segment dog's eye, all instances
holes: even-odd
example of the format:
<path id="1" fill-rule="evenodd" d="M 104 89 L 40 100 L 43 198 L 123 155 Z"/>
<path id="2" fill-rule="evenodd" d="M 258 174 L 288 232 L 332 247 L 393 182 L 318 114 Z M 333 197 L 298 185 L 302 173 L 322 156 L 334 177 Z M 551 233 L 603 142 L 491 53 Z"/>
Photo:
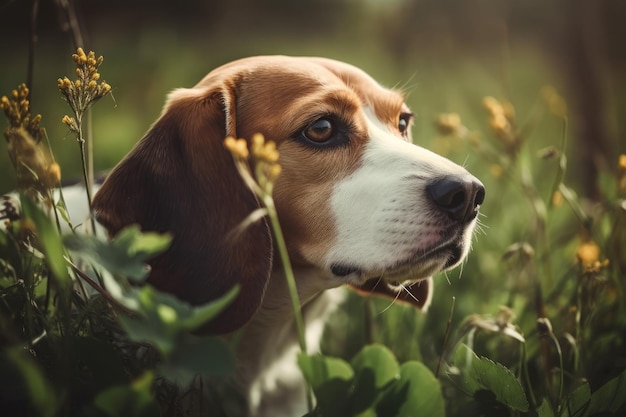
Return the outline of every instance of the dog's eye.
<path id="1" fill-rule="evenodd" d="M 400 115 L 400 116 L 398 124 L 398 129 L 400 133 L 405 137 L 408 133 L 408 128 L 412 118 L 413 118 L 413 114 L 411 113 L 404 113 Z"/>
<path id="2" fill-rule="evenodd" d="M 314 142 L 321 143 L 328 141 L 332 137 L 334 132 L 334 128 L 333 124 L 329 119 L 325 118 L 321 118 L 314 122 L 305 129 L 303 133 L 306 138 Z"/>

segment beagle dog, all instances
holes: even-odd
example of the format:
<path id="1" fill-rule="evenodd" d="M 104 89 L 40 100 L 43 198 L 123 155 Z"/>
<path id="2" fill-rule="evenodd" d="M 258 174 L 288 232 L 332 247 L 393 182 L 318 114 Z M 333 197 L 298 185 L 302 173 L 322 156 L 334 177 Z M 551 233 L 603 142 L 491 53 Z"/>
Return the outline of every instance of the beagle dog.
<path id="1" fill-rule="evenodd" d="M 151 262 L 150 284 L 195 305 L 216 299 L 238 284 L 240 289 L 236 300 L 216 319 L 200 329 L 203 334 L 229 334 L 239 329 L 237 380 L 246 396 L 251 415 L 293 415 L 304 413 L 304 383 L 296 364 L 297 340 L 285 279 L 277 262 L 268 222 L 263 218 L 234 237 L 233 232 L 261 203 L 244 183 L 222 141 L 228 136 L 250 139 L 256 132 L 277 143 L 282 171 L 274 187 L 273 195 L 295 274 L 307 330 L 307 339 L 313 352 L 321 335 L 324 321 L 338 300 L 331 289 L 346 284 L 367 294 L 380 293 L 423 308 L 429 304 L 432 288 L 431 276 L 460 264 L 469 252 L 472 234 L 485 193 L 482 183 L 457 164 L 412 143 L 410 128 L 413 116 L 400 92 L 384 88 L 362 70 L 327 58 L 264 56 L 238 60 L 213 70 L 193 88 L 173 90 L 159 119 L 129 154 L 114 168 L 95 196 L 92 207 L 98 220 L 112 236 L 130 224 L 139 224 L 143 230 L 169 233 L 174 237 L 170 248 Z"/>

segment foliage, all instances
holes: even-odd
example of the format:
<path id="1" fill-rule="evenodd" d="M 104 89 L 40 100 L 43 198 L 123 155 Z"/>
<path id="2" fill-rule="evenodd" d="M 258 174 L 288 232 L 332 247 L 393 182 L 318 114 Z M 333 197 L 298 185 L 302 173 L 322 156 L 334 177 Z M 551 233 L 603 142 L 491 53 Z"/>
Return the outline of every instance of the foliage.
<path id="1" fill-rule="evenodd" d="M 313 416 L 411 416 L 415 417 L 444 415 L 444 402 L 439 383 L 431 371 L 418 361 L 409 361 L 400 366 L 391 350 L 381 345 L 374 344 L 365 347 L 353 358 L 350 364 L 340 359 L 326 356 L 312 356 L 300 355 L 299 364 L 318 401 L 315 409 L 309 414 Z"/>
<path id="2" fill-rule="evenodd" d="M 43 159 L 24 158 L 16 151 L 16 159 L 24 169 L 22 175 L 27 178 L 20 182 L 20 196 L 7 197 L 3 201 L 0 236 L 0 405 L 3 415 L 71 415 L 150 416 L 160 413 L 161 407 L 170 407 L 177 397 L 173 395 L 154 396 L 155 390 L 187 390 L 199 373 L 220 380 L 233 372 L 234 366 L 231 348 L 221 339 L 211 337 L 199 338 L 190 333 L 220 313 L 238 293 L 236 287 L 219 299 L 202 306 L 191 306 L 145 283 L 148 271 L 147 262 L 169 247 L 170 236 L 142 232 L 135 225 L 124 229 L 112 240 L 72 231 L 62 195 L 50 189 L 58 183 L 42 181 L 35 164 L 41 165 Z M 21 140 L 31 135 L 21 124 L 30 125 L 28 89 L 20 87 L 20 93 L 11 95 L 23 103 L 20 114 L 14 111 L 6 113 L 21 123 L 12 123 L 5 133 L 8 140 L 15 140 L 14 131 L 21 130 Z M 17 147 L 22 152 L 34 153 L 35 142 L 29 140 L 28 147 Z M 5 96 L 1 103 L 12 103 Z M 74 99 L 80 101 L 80 94 L 76 93 Z"/>
<path id="3" fill-rule="evenodd" d="M 350 296 L 327 326 L 322 355 L 299 356 L 300 366 L 315 395 L 317 404 L 310 415 L 421 415 L 476 416 L 502 415 L 557 416 L 618 416 L 626 413 L 624 371 L 626 322 L 623 298 L 626 270 L 626 156 L 600 169 L 593 195 L 572 180 L 567 156 L 574 152 L 567 105 L 554 89 L 547 87 L 525 113 L 505 100 L 485 99 L 485 114 L 471 119 L 469 112 L 480 113 L 478 100 L 463 113 L 445 113 L 435 121 L 440 134 L 427 146 L 458 161 L 472 154 L 471 169 L 487 186 L 483 226 L 461 280 L 439 278 L 435 302 L 427 315 L 384 301 Z M 198 340 L 187 331 L 217 313 L 235 292 L 211 305 L 193 308 L 148 286 L 134 287 L 145 278 L 145 261 L 166 248 L 167 237 L 141 233 L 132 227 L 111 242 L 91 236 L 59 235 L 57 219 L 49 220 L 50 208 L 63 209 L 62 199 L 39 205 L 22 198 L 23 218 L 10 217 L 0 236 L 0 394 L 3 414 L 33 415 L 82 414 L 105 415 L 154 415 L 172 405 L 171 387 L 160 378 L 162 374 L 185 385 L 197 371 L 219 376 L 233 368 L 228 347 L 216 339 Z M 42 194 L 58 181 L 59 173 L 48 156 L 37 156 L 40 168 L 20 172 L 35 177 L 23 182 Z M 35 133 L 12 134 L 13 143 Z M 224 388 L 228 400 L 239 400 L 236 394 Z M 446 300 L 457 299 L 451 314 Z M 28 124 L 41 119 L 20 115 Z"/>

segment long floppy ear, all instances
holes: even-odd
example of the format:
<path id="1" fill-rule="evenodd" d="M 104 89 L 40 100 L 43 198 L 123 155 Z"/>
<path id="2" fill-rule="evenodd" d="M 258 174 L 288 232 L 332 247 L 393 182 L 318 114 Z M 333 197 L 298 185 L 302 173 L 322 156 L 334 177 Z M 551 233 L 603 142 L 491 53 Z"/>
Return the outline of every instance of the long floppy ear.
<path id="1" fill-rule="evenodd" d="M 268 225 L 264 219 L 248 227 L 240 234 L 231 233 L 259 204 L 253 193 L 247 188 L 237 172 L 231 156 L 223 146 L 223 139 L 229 135 L 235 136 L 235 102 L 234 87 L 219 83 L 177 90 L 172 95 L 161 117 L 130 153 L 111 172 L 94 199 L 93 206 L 98 220 L 113 236 L 127 225 L 139 224 L 144 231 L 168 232 L 173 236 L 172 246 L 165 252 L 150 262 L 151 270 L 148 280 L 154 286 L 194 305 L 202 304 L 220 297 L 238 283 L 240 288 L 237 298 L 222 314 L 197 332 L 202 334 L 231 332 L 245 324 L 259 307 L 268 281 L 272 263 L 272 240 Z"/>
<path id="2" fill-rule="evenodd" d="M 411 285 L 403 284 L 404 288 L 393 288 L 382 280 L 372 279 L 359 286 L 352 286 L 356 291 L 366 296 L 373 295 L 377 295 L 392 299 L 399 302 L 409 304 L 425 312 L 431 304 L 434 283 L 432 277 L 412 283 Z"/>

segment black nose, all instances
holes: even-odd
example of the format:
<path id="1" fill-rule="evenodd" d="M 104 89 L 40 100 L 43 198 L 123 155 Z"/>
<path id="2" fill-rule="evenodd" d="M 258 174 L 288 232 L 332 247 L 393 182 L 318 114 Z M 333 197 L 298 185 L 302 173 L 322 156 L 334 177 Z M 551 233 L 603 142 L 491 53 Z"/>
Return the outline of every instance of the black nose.
<path id="1" fill-rule="evenodd" d="M 437 207 L 445 212 L 454 220 L 464 222 L 472 221 L 477 215 L 479 206 L 483 203 L 485 195 L 485 190 L 483 184 L 473 177 L 464 178 L 456 177 L 443 177 L 435 181 L 426 187 L 430 196 Z"/>

